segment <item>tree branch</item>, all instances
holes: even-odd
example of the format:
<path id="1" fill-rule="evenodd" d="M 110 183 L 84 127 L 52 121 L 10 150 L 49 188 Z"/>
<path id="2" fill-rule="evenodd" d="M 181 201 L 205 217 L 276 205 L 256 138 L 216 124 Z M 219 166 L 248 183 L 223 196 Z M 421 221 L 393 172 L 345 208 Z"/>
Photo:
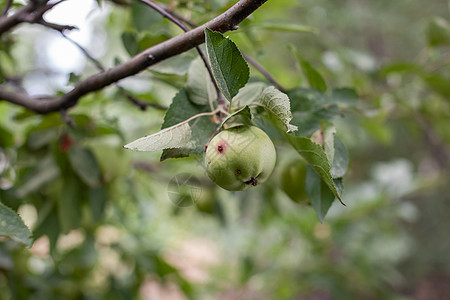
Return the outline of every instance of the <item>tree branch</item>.
<path id="1" fill-rule="evenodd" d="M 275 87 L 281 91 L 285 92 L 285 88 L 279 84 L 273 76 L 260 64 L 253 58 L 248 55 L 244 53 L 242 53 L 243 56 L 245 60 L 261 73 L 261 74 L 265 76 L 268 81 L 272 83 Z M 186 24 L 190 27 L 192 28 L 196 27 L 195 23 L 194 23 L 190 20 L 185 18 L 174 11 L 168 8 L 164 8 L 163 10 L 168 14 L 170 15 L 178 21 L 176 24 L 178 25 L 178 22 L 181 21 Z M 150 1 L 148 0 L 138 0 L 142 2 L 145 1 Z M 209 68 L 208 69 L 210 72 Z M 211 74 L 212 76 L 212 71 Z"/>
<path id="2" fill-rule="evenodd" d="M 205 66 L 207 70 L 216 92 L 217 98 L 218 106 L 224 107 L 226 103 L 223 97 L 219 87 L 213 74 L 211 67 L 208 62 L 205 55 L 199 46 L 195 46 L 196 49 Z M 179 27 L 185 32 L 189 32 L 189 29 L 175 17 L 170 13 L 165 10 L 152 1 L 148 0 L 139 0 L 140 2 L 145 4 L 149 6 L 155 10 L 160 14 L 168 19 Z M 211 110 L 215 110 L 214 109 L 213 105 L 210 100 L 210 106 Z"/>
<path id="3" fill-rule="evenodd" d="M 44 14 L 55 6 L 65 1 L 66 0 L 62 0 L 49 4 L 48 5 L 48 0 L 37 0 L 35 1 L 31 1 L 26 5 L 20 8 L 14 12 L 11 16 L 7 16 L 7 10 L 5 9 L 5 14 L 0 17 L 0 36 L 13 28 L 21 23 L 25 23 L 40 24 L 58 31 L 62 32 L 66 30 L 78 29 L 74 26 L 68 25 L 63 25 L 51 23 L 44 20 L 43 17 Z"/>
<path id="4" fill-rule="evenodd" d="M 285 91 L 285 88 L 279 84 L 273 76 L 260 64 L 253 58 L 245 54 L 243 54 L 243 56 L 245 59 L 247 61 L 256 68 L 259 72 L 265 76 L 267 80 L 273 84 L 276 88 L 283 92 Z"/>
<path id="5" fill-rule="evenodd" d="M 207 23 L 189 31 L 145 50 L 132 58 L 128 61 L 110 69 L 92 76 L 80 82 L 68 93 L 58 97 L 34 98 L 24 93 L 7 90 L 6 88 L 0 87 L 0 100 L 5 100 L 25 107 L 38 113 L 44 114 L 69 108 L 75 106 L 80 97 L 87 94 L 101 89 L 124 78 L 134 75 L 144 70 L 154 64 L 170 57 L 180 54 L 193 48 L 204 42 L 204 29 L 207 27 L 214 31 L 218 31 L 222 33 L 233 29 L 249 15 L 268 0 L 241 0 L 222 14 Z"/>
<path id="6" fill-rule="evenodd" d="M 146 110 L 147 107 L 152 107 L 161 110 L 166 110 L 167 108 L 158 104 L 142 101 L 138 99 L 126 91 L 127 90 L 117 83 L 115 83 L 116 86 L 119 90 L 122 95 L 123 95 L 134 104 L 140 108 L 142 110 Z M 62 32 L 61 31 L 62 36 L 78 48 L 95 66 L 99 71 L 105 71 L 105 69 L 100 61 L 93 57 L 85 48 Z"/>

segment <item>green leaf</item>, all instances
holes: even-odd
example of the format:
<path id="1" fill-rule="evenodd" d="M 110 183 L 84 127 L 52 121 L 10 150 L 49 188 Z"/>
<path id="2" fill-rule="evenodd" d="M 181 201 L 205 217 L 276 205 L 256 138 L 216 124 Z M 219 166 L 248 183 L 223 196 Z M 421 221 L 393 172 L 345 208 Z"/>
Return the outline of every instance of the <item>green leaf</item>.
<path id="1" fill-rule="evenodd" d="M 60 171 L 55 162 L 50 155 L 46 157 L 41 159 L 35 168 L 31 173 L 25 180 L 23 184 L 16 190 L 16 195 L 18 198 L 22 198 L 38 190 L 46 184 L 54 180 L 60 176 Z"/>
<path id="2" fill-rule="evenodd" d="M 314 88 L 322 92 L 326 92 L 327 88 L 325 81 L 319 72 L 305 59 L 304 58 L 292 45 L 290 48 L 296 56 L 304 75 L 308 81 L 311 88 Z"/>
<path id="3" fill-rule="evenodd" d="M 336 130 L 335 126 L 331 123 L 327 121 L 322 121 L 320 122 L 323 139 L 323 147 L 329 162 L 333 162 L 335 155 L 335 151 L 334 142 Z"/>
<path id="4" fill-rule="evenodd" d="M 284 124 L 288 128 L 287 132 L 293 132 L 298 130 L 298 127 L 290 124 L 291 119 L 292 121 L 292 116 L 289 97 L 274 87 L 270 86 L 263 90 L 261 95 L 260 102 L 267 110 Z"/>
<path id="5" fill-rule="evenodd" d="M 180 123 L 167 128 L 161 130 L 155 133 L 138 139 L 124 146 L 126 148 L 135 151 L 158 151 L 166 149 L 175 148 L 179 148 L 187 144 L 191 137 L 191 129 L 188 123 Z"/>
<path id="6" fill-rule="evenodd" d="M 139 33 L 146 30 L 150 30 L 154 29 L 155 25 L 159 24 L 162 21 L 163 17 L 158 13 L 150 7 L 144 4 L 140 3 L 136 1 L 132 1 L 131 6 L 132 20 L 133 26 Z"/>
<path id="7" fill-rule="evenodd" d="M 27 146 L 32 150 L 37 150 L 49 144 L 57 138 L 58 134 L 58 129 L 56 128 L 50 128 L 48 129 L 38 130 L 34 130 L 29 133 L 27 140 Z"/>
<path id="8" fill-rule="evenodd" d="M 239 107 L 253 103 L 258 103 L 262 92 L 267 86 L 267 84 L 263 82 L 249 82 L 249 83 L 239 90 L 238 94 L 233 98 L 233 104 Z"/>
<path id="9" fill-rule="evenodd" d="M 134 56 L 140 52 L 138 37 L 136 32 L 123 32 L 121 36 L 122 42 L 127 52 L 130 56 Z"/>
<path id="10" fill-rule="evenodd" d="M 331 98 L 337 102 L 339 106 L 351 107 L 355 107 L 356 106 L 359 99 L 359 97 L 355 90 L 350 88 L 338 88 L 332 90 Z"/>
<path id="11" fill-rule="evenodd" d="M 76 84 L 81 80 L 81 76 L 73 72 L 72 71 L 69 75 L 68 83 L 75 85 Z"/>
<path id="12" fill-rule="evenodd" d="M 332 177 L 330 173 L 331 166 L 328 160 L 324 150 L 321 146 L 317 144 L 312 142 L 309 138 L 301 137 L 296 137 L 288 134 L 289 141 L 294 148 L 308 163 L 316 172 L 328 187 L 334 195 L 338 198 L 341 203 L 345 205 L 342 200 L 335 185 Z"/>
<path id="13" fill-rule="evenodd" d="M 333 193 L 316 172 L 309 166 L 307 166 L 305 184 L 305 189 L 309 199 L 316 212 L 317 215 L 320 222 L 324 222 L 323 221 L 336 196 Z"/>
<path id="14" fill-rule="evenodd" d="M 205 30 L 205 38 L 207 53 L 212 70 L 213 73 L 219 87 L 226 99 L 231 102 L 233 97 L 238 93 L 239 89 L 243 87 L 247 82 L 249 78 L 249 67 L 235 44 L 230 39 L 226 38 L 219 32 L 214 32 L 207 28 Z"/>
<path id="15" fill-rule="evenodd" d="M 151 47 L 167 40 L 170 39 L 171 36 L 167 33 L 162 32 L 161 34 L 157 35 L 150 33 L 145 34 L 140 38 L 139 43 L 139 47 L 141 51 L 142 51 Z"/>
<path id="16" fill-rule="evenodd" d="M 164 150 L 160 160 L 163 161 L 168 158 L 176 158 L 187 157 L 191 154 L 202 154 L 205 148 L 206 143 L 217 127 L 208 117 L 203 117 L 196 120 L 192 126 L 192 136 L 190 141 L 184 146 L 179 148 L 169 149 Z"/>
<path id="17" fill-rule="evenodd" d="M 428 25 L 427 32 L 427 36 L 428 42 L 430 46 L 441 46 L 450 45 L 450 25 L 448 21 L 443 18 L 439 17 L 435 17 Z"/>
<path id="18" fill-rule="evenodd" d="M 379 72 L 382 76 L 386 77 L 388 75 L 392 73 L 404 73 L 402 72 L 409 73 L 415 73 L 420 72 L 422 71 L 422 67 L 416 64 L 409 62 L 393 62 L 395 63 L 388 64 L 382 67 Z"/>
<path id="19" fill-rule="evenodd" d="M 7 148 L 13 146 L 14 142 L 14 135 L 8 130 L 2 126 L 0 126 L 0 147 L 5 148 Z"/>
<path id="20" fill-rule="evenodd" d="M 92 218 L 95 223 L 99 222 L 104 214 L 105 206 L 108 198 L 108 194 L 106 189 L 105 186 L 101 186 L 89 190 L 88 194 L 89 204 L 90 209 Z"/>
<path id="21" fill-rule="evenodd" d="M 349 161 L 348 151 L 344 143 L 336 136 L 334 136 L 334 149 L 335 151 L 333 163 L 331 168 L 330 173 L 334 179 L 344 176 L 347 171 L 348 167 Z"/>
<path id="22" fill-rule="evenodd" d="M 223 126 L 225 129 L 229 129 L 235 127 L 245 125 L 251 125 L 252 121 L 251 123 L 252 116 L 250 108 L 247 106 L 245 106 L 232 114 L 226 118 L 223 122 Z"/>
<path id="23" fill-rule="evenodd" d="M 9 237 L 31 248 L 32 242 L 32 234 L 19 215 L 14 211 L 0 202 L 0 236 L 4 236 Z"/>
<path id="24" fill-rule="evenodd" d="M 394 136 L 392 129 L 388 126 L 384 120 L 380 120 L 375 117 L 367 117 L 360 120 L 360 126 L 364 128 L 371 136 L 375 141 L 384 145 L 389 145 L 393 142 Z"/>
<path id="25" fill-rule="evenodd" d="M 89 186 L 92 187 L 98 186 L 100 184 L 101 174 L 100 168 L 96 159 L 92 151 L 89 149 L 78 146 L 71 146 L 69 153 L 69 160 L 73 169 L 83 182 Z"/>
<path id="26" fill-rule="evenodd" d="M 261 29 L 272 30 L 289 32 L 304 33 L 312 33 L 317 34 L 319 33 L 318 29 L 306 25 L 290 23 L 274 22 L 268 22 L 266 23 L 262 23 L 256 24 L 251 28 L 256 29 Z"/>
<path id="27" fill-rule="evenodd" d="M 34 230 L 34 235 L 36 239 L 44 235 L 46 235 L 49 239 L 50 249 L 50 253 L 54 253 L 56 246 L 57 241 L 60 234 L 60 224 L 58 218 L 57 206 L 55 202 L 46 202 L 43 206 L 38 213 L 39 218 L 36 224 L 36 228 Z"/>
<path id="28" fill-rule="evenodd" d="M 296 133 L 297 136 L 303 136 L 308 137 L 321 128 L 320 121 L 324 120 L 331 121 L 335 116 L 339 114 L 339 110 L 335 99 L 324 94 L 314 89 L 300 88 L 289 92 L 288 96 L 291 100 L 291 110 L 293 114 L 292 123 L 299 126 L 299 129 Z"/>
<path id="29" fill-rule="evenodd" d="M 201 105 L 205 105 L 216 100 L 217 98 L 217 94 L 213 84 L 202 59 L 199 57 L 193 61 L 188 71 L 188 75 L 186 85 L 186 90 L 189 96 L 189 100 L 196 104 Z"/>
<path id="30" fill-rule="evenodd" d="M 151 66 L 149 70 L 162 74 L 172 74 L 180 76 L 184 76 L 189 70 L 194 58 L 193 52 L 188 52 L 166 59 L 152 66 Z"/>
<path id="31" fill-rule="evenodd" d="M 201 105 L 197 105 L 190 101 L 189 101 L 187 92 L 185 89 L 181 89 L 175 96 L 172 100 L 172 102 L 165 114 L 163 123 L 160 129 L 164 129 L 180 123 L 186 120 L 195 115 L 206 111 L 208 107 Z"/>
<path id="32" fill-rule="evenodd" d="M 450 99 L 450 78 L 437 75 L 425 75 L 423 79 L 428 86 L 435 92 L 439 94 L 443 97 L 447 99 Z"/>
<path id="33" fill-rule="evenodd" d="M 182 147 L 178 148 L 164 150 L 161 159 L 186 157 L 192 154 L 200 154 L 204 152 L 204 147 L 212 133 L 216 130 L 218 125 L 211 121 L 210 117 L 201 117 L 190 122 L 191 133 L 191 137 L 187 144 Z M 162 127 L 164 129 L 184 121 L 200 113 L 208 111 L 209 107 L 205 106 L 197 105 L 189 101 L 187 93 L 185 89 L 182 89 L 174 98 L 169 108 L 166 113 Z"/>
<path id="34" fill-rule="evenodd" d="M 71 230 L 79 227 L 81 222 L 81 203 L 83 196 L 83 192 L 85 187 L 81 183 L 74 175 L 64 181 L 63 190 L 60 198 L 57 203 L 58 207 L 58 217 L 61 230 L 62 233 L 67 233 Z"/>
<path id="35" fill-rule="evenodd" d="M 335 178 L 337 179 L 333 179 L 334 184 L 337 190 L 339 195 L 343 195 L 344 188 L 343 183 L 343 179 L 341 178 Z"/>
<path id="36" fill-rule="evenodd" d="M 328 108 L 332 105 L 335 105 L 336 103 L 335 99 L 315 89 L 307 88 L 298 88 L 287 93 L 291 101 L 291 110 L 293 113 L 300 112 L 312 112 L 317 111 L 323 108 Z"/>

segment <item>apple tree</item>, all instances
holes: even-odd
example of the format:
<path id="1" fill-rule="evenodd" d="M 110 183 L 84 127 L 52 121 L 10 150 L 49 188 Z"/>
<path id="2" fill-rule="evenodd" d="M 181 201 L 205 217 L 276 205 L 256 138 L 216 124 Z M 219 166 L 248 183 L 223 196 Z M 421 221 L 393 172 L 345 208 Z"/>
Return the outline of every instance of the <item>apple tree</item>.
<path id="1" fill-rule="evenodd" d="M 119 0 L 76 1 L 72 0 L 0 0 L 0 299 L 154 299 L 201 299 L 206 295 L 220 299 L 294 299 L 313 292 L 317 284 L 338 299 L 388 297 L 386 278 L 398 278 L 395 264 L 410 245 L 403 230 L 393 226 L 408 213 L 387 206 L 384 195 L 400 198 L 401 188 L 386 189 L 376 194 L 376 200 L 326 222 L 352 204 L 344 192 L 344 179 L 349 170 L 349 146 L 356 150 L 353 182 L 365 177 L 372 157 L 366 153 L 391 141 L 395 131 L 384 124 L 390 112 L 407 124 L 411 110 L 434 156 L 440 166 L 448 167 L 449 157 L 432 126 L 445 133 L 449 77 L 442 65 L 440 49 L 449 45 L 449 23 L 439 17 L 430 21 L 426 37 L 430 49 L 424 63 L 394 63 L 377 66 L 369 59 L 349 51 L 338 59 L 337 32 L 315 28 L 312 23 L 325 19 L 323 6 L 336 13 L 327 15 L 338 29 L 357 30 L 356 26 L 345 27 L 346 19 L 341 17 L 336 3 L 318 4 L 300 1 L 234 0 L 187 1 Z M 213 248 L 223 242 L 221 266 L 207 272 L 198 260 L 214 265 L 220 253 Z M 83 5 L 89 9 L 83 21 L 74 25 L 69 21 Z M 399 252 L 385 254 L 380 250 L 384 244 L 394 245 Z M 361 98 L 377 99 L 376 103 L 360 105 Z M 195 240 L 193 252 L 190 244 L 177 244 L 178 240 Z M 420 102 L 418 95 L 430 95 L 431 102 Z M 354 241 L 370 247 L 355 250 Z M 409 86 L 397 83 L 413 77 Z M 429 71 L 428 59 L 437 65 Z M 384 147 L 373 156 L 389 152 Z M 183 254 L 198 253 L 183 260 Z M 351 32 L 352 41 L 361 37 Z M 352 288 L 353 281 L 359 281 L 358 288 Z M 397 103 L 393 99 L 413 99 Z M 380 235 L 379 241 L 368 239 Z"/>

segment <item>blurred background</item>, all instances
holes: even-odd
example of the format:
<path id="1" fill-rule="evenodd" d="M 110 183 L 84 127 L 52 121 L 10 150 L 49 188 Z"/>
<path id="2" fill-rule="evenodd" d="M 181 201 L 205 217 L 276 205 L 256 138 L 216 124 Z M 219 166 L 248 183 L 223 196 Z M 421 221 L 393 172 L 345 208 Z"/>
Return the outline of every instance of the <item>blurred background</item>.
<path id="1" fill-rule="evenodd" d="M 39 115 L 5 102 L 0 102 L 0 201 L 20 214 L 33 233 L 34 243 L 30 249 L 10 239 L 0 238 L 0 299 L 294 299 L 317 300 L 340 299 L 450 299 L 450 174 L 450 2 L 442 0 L 425 1 L 313 0 L 269 0 L 234 31 L 227 34 L 243 52 L 259 62 L 287 91 L 308 85 L 287 45 L 294 45 L 323 76 L 330 88 L 350 87 L 356 91 L 359 99 L 351 105 L 341 104 L 334 120 L 339 137 L 347 147 L 350 159 L 348 172 L 344 177 L 344 207 L 335 200 L 322 224 L 302 194 L 299 170 L 304 163 L 288 145 L 268 130 L 277 147 L 278 159 L 276 169 L 269 182 L 244 192 L 229 192 L 215 186 L 205 174 L 201 156 L 160 161 L 161 153 L 135 153 L 121 148 L 126 143 L 159 130 L 167 107 L 178 90 L 185 84 L 190 65 L 197 53 L 190 52 L 161 63 L 134 77 L 120 82 L 126 93 L 113 86 L 86 96 L 68 114 L 76 126 L 72 128 L 59 114 Z M 79 26 L 79 30 L 66 34 L 106 67 L 111 67 L 150 46 L 182 32 L 174 25 L 135 1 L 123 6 L 110 1 L 68 0 L 52 9 L 45 17 L 48 21 Z M 93 63 L 72 42 L 43 26 L 24 24 L 0 39 L 0 81 L 12 85 L 16 84 L 34 96 L 68 91 L 79 81 L 98 71 Z M 220 0 L 159 1 L 196 24 L 201 24 L 229 8 L 236 1 Z M 126 98 L 128 94 L 151 105 L 144 112 Z M 259 72 L 251 67 L 251 81 L 265 80 Z M 23 1 L 13 1 L 18 7 Z"/>

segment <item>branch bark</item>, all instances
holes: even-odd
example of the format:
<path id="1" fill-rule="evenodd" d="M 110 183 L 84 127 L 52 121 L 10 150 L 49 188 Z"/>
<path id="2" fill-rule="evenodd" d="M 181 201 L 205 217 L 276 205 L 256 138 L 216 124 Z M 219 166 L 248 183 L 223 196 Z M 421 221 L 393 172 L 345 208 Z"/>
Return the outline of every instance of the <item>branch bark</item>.
<path id="1" fill-rule="evenodd" d="M 66 30 L 78 29 L 74 26 L 68 25 L 64 25 L 56 24 L 48 22 L 43 19 L 43 15 L 48 11 L 65 0 L 61 0 L 50 4 L 48 4 L 48 0 L 34 0 L 36 1 L 31 1 L 26 5 L 16 10 L 12 15 L 9 16 L 8 17 L 6 7 L 4 13 L 0 18 L 0 36 L 7 32 L 19 24 L 24 23 L 40 24 L 58 31 L 62 32 Z"/>
<path id="2" fill-rule="evenodd" d="M 240 0 L 233 6 L 222 14 L 210 21 L 185 33 L 154 46 L 140 53 L 132 58 L 128 61 L 110 69 L 92 76 L 79 83 L 68 93 L 58 97 L 33 98 L 22 92 L 12 91 L 0 86 L 0 100 L 5 100 L 25 107 L 38 113 L 44 114 L 67 109 L 74 106 L 82 96 L 101 89 L 124 78 L 134 75 L 144 70 L 150 66 L 170 57 L 180 54 L 197 46 L 204 42 L 204 30 L 207 26 L 211 30 L 223 33 L 227 31 L 236 29 L 238 24 L 268 0 Z"/>
<path id="3" fill-rule="evenodd" d="M 205 66 L 216 92 L 218 105 L 224 108 L 225 104 L 225 100 L 222 95 L 220 89 L 212 72 L 211 67 L 208 62 L 206 57 L 200 47 L 196 45 L 196 49 Z M 148 6 L 149 6 L 160 14 L 164 17 L 168 19 L 179 27 L 185 32 L 187 32 L 190 30 L 186 26 L 175 17 L 152 1 L 150 0 L 138 0 Z M 210 103 L 211 110 L 214 110 L 213 104 Z"/>
<path id="4" fill-rule="evenodd" d="M 270 74 L 268 70 L 267 70 L 253 58 L 250 56 L 244 53 L 242 53 L 244 59 L 263 75 L 265 76 L 267 80 L 273 84 L 276 88 L 283 92 L 285 92 L 286 89 L 278 83 L 274 77 Z M 174 23 L 181 27 L 182 26 L 178 25 L 179 21 L 180 21 L 192 28 L 196 27 L 196 25 L 190 20 L 183 17 L 172 10 L 167 8 L 163 8 L 164 11 L 171 16 L 170 20 L 175 19 L 178 21 Z M 151 1 L 149 0 L 139 0 L 142 2 L 147 1 Z M 210 72 L 210 73 L 212 77 L 212 72 Z M 210 71 L 208 67 L 208 64 L 207 67 L 209 71 Z M 222 100 L 225 101 L 225 99 Z"/>

